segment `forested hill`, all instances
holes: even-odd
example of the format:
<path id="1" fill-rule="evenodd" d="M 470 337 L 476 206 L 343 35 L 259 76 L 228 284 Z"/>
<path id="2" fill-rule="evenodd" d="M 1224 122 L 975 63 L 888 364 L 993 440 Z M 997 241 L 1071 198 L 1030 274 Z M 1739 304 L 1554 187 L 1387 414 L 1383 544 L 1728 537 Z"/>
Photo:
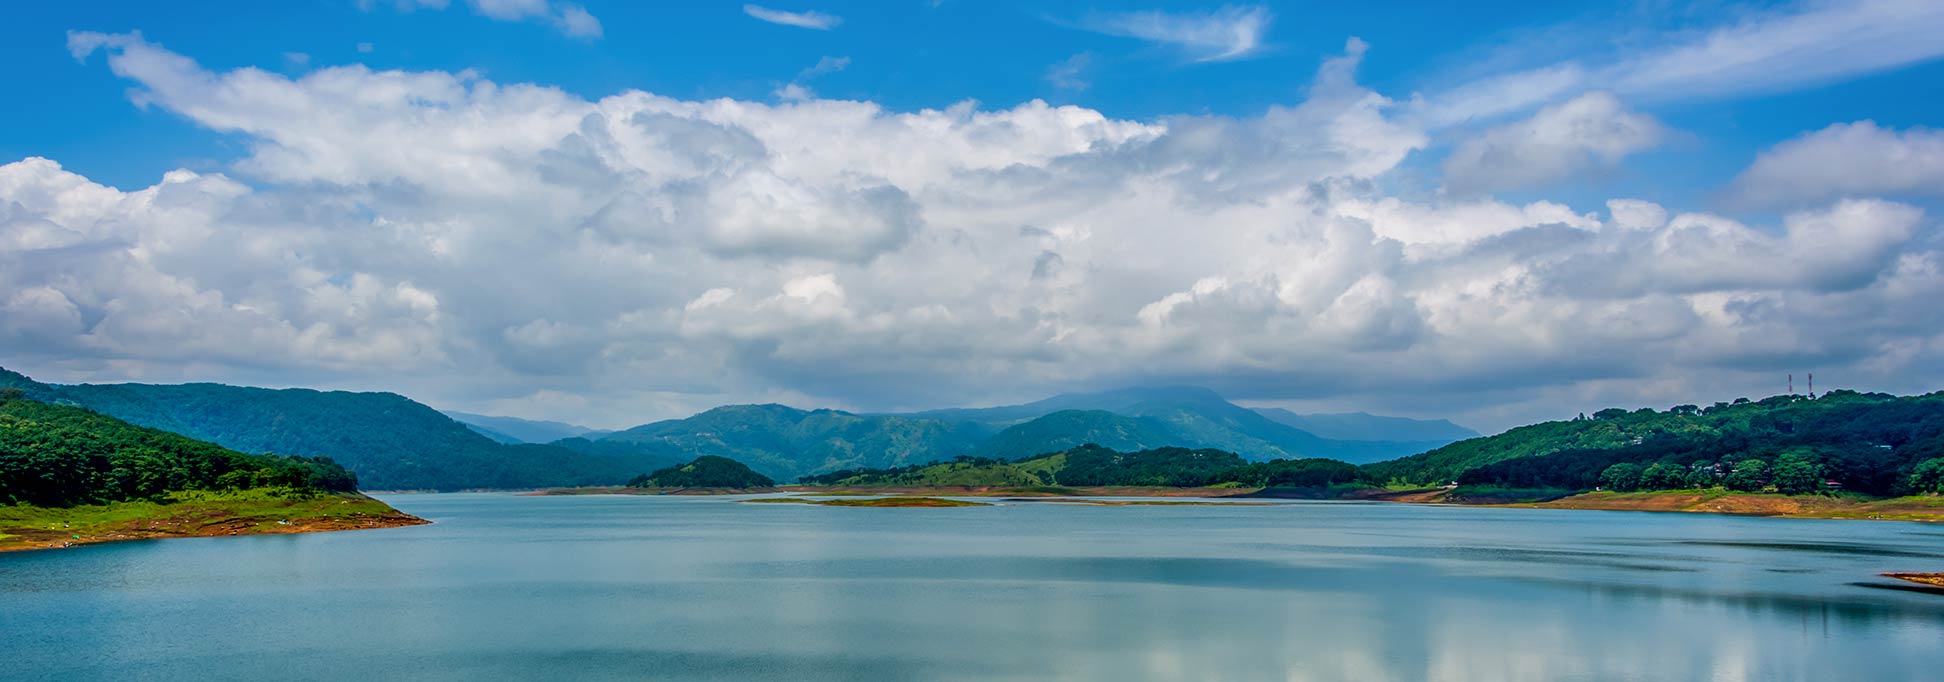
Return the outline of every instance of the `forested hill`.
<path id="1" fill-rule="evenodd" d="M 705 455 L 685 464 L 673 466 L 637 476 L 627 483 L 632 487 L 663 488 L 698 488 L 743 489 L 766 488 L 776 485 L 772 479 L 755 472 L 745 465 L 729 458 Z"/>
<path id="2" fill-rule="evenodd" d="M 0 367 L 0 390 L 11 389 L 21 391 L 21 396 L 31 399 L 44 401 L 52 396 L 53 387 L 36 381 L 22 374 Z"/>
<path id="3" fill-rule="evenodd" d="M 1258 460 L 1301 457 L 1335 458 L 1356 463 L 1377 461 L 1422 452 L 1475 434 L 1445 422 L 1375 417 L 1368 415 L 1308 415 L 1325 426 L 1355 437 L 1324 437 L 1288 422 L 1306 417 L 1280 410 L 1254 410 L 1234 404 L 1210 389 L 1190 386 L 1132 387 L 1104 392 L 1064 394 L 1027 404 L 984 408 L 932 410 L 903 416 L 979 425 L 997 431 L 1026 427 L 1023 433 L 1009 434 L 997 444 L 981 448 L 980 455 L 998 457 L 1021 457 L 1089 442 L 1118 442 L 1126 449 L 1163 446 L 1224 449 Z M 1439 433 L 1425 427 L 1441 424 L 1452 428 Z M 1058 422 L 1072 428 L 1066 432 L 1045 422 Z M 1097 433 L 1101 439 L 1089 440 L 1087 432 Z"/>
<path id="4" fill-rule="evenodd" d="M 175 491 L 271 488 L 295 492 L 349 492 L 357 489 L 356 476 L 329 459 L 248 454 L 155 429 L 141 427 L 81 408 L 49 404 L 25 398 L 25 391 L 17 386 L 0 388 L 0 504 L 27 504 L 52 507 L 158 499 Z"/>
<path id="5" fill-rule="evenodd" d="M 780 481 L 840 469 L 905 467 L 969 456 L 1010 461 L 1093 443 L 1125 452 L 1165 447 L 1220 449 L 1254 461 L 1327 457 L 1359 463 L 1422 452 L 1451 441 L 1434 437 L 1458 428 L 1446 422 L 1390 419 L 1365 415 L 1320 415 L 1342 430 L 1360 429 L 1370 435 L 1395 427 L 1415 438 L 1440 425 L 1449 429 L 1430 432 L 1431 440 L 1339 440 L 1323 438 L 1229 402 L 1210 390 L 1191 387 L 1154 387 L 1060 396 L 1024 405 L 893 414 L 857 414 L 833 410 L 802 410 L 780 405 L 735 405 L 719 407 L 688 418 L 655 422 L 601 437 L 558 442 L 584 449 L 624 445 L 683 461 L 702 455 L 728 456 Z"/>
<path id="6" fill-rule="evenodd" d="M 1921 462 L 1944 456 L 1944 392 L 1908 397 L 1834 390 L 1818 398 L 1787 394 L 1758 401 L 1719 402 L 1707 407 L 1680 405 L 1664 411 L 1607 409 L 1584 418 L 1519 427 L 1499 435 L 1462 441 L 1419 455 L 1365 467 L 1375 480 L 1411 484 L 1439 484 L 1454 480 L 1470 484 L 1585 489 L 1601 485 L 1601 474 L 1616 464 L 1684 471 L 1685 480 L 1665 482 L 1668 487 L 1706 487 L 1720 483 L 1746 461 L 1762 462 L 1742 468 L 1745 472 L 1765 469 L 1785 460 L 1800 467 L 1800 477 L 1834 482 L 1846 489 L 1880 495 L 1897 493 Z M 1769 484 L 1766 474 L 1748 474 L 1749 483 Z"/>
<path id="7" fill-rule="evenodd" d="M 807 411 L 773 404 L 722 406 L 685 419 L 661 421 L 628 429 L 590 442 L 597 445 L 634 447 L 679 461 L 688 461 L 704 454 L 732 458 L 776 479 L 789 480 L 806 473 L 850 467 L 880 467 L 932 462 L 971 452 L 989 432 L 974 425 L 890 415 L 861 415 L 832 410 Z"/>
<path id="8" fill-rule="evenodd" d="M 151 384 L 45 385 L 7 371 L 0 382 L 32 384 L 22 389 L 45 401 L 82 407 L 142 426 L 156 428 L 246 452 L 270 452 L 329 457 L 356 473 L 365 489 L 428 489 L 519 488 L 612 484 L 675 461 L 626 448 L 610 448 L 596 452 L 551 445 L 506 445 L 494 441 L 428 407 L 395 394 L 239 387 L 217 384 L 155 385 Z"/>
<path id="9" fill-rule="evenodd" d="M 845 470 L 801 478 L 801 482 L 813 485 L 862 486 L 1143 486 L 1176 487 L 1227 486 L 1254 488 L 1265 487 L 1324 487 L 1342 484 L 1370 485 L 1357 465 L 1329 459 L 1283 459 L 1253 463 L 1229 451 L 1169 447 L 1123 452 L 1092 444 L 1012 461 L 991 458 L 963 457 L 945 462 L 884 469 Z"/>

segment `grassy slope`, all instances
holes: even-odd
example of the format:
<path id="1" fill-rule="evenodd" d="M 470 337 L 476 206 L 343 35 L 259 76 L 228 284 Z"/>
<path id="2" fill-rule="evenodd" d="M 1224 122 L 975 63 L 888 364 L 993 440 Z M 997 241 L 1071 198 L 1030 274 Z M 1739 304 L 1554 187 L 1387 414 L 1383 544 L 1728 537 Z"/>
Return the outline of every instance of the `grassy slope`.
<path id="1" fill-rule="evenodd" d="M 0 506 L 0 551 L 60 547 L 63 543 L 80 544 L 151 538 L 309 532 L 416 525 L 427 522 L 405 514 L 380 501 L 360 494 L 328 494 L 306 499 L 279 498 L 264 488 L 230 492 L 185 491 L 172 494 L 168 503 L 136 501 L 58 508 L 26 506 Z"/>

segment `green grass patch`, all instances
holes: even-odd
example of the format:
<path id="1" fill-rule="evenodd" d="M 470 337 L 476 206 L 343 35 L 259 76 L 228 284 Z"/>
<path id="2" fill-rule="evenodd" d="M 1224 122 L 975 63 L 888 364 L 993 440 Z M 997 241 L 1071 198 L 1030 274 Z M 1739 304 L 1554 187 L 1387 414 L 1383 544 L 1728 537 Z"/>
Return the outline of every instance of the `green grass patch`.
<path id="1" fill-rule="evenodd" d="M 287 490 L 261 488 L 232 491 L 179 491 L 159 501 L 146 500 L 56 508 L 21 505 L 0 506 L 0 545 L 43 542 L 48 541 L 118 539 L 195 535 L 210 526 L 243 531 L 287 531 L 281 522 L 314 524 L 347 521 L 342 527 L 359 526 L 351 517 L 400 517 L 404 516 L 383 502 L 356 493 L 336 494 L 292 495 Z"/>

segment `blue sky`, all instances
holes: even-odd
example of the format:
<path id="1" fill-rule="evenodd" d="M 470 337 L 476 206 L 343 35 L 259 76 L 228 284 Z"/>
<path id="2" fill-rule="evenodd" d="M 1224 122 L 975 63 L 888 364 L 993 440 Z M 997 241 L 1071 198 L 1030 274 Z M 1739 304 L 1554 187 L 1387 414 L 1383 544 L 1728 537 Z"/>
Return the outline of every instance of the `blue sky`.
<path id="1" fill-rule="evenodd" d="M 0 360 L 54 380 L 205 379 L 399 390 L 452 408 L 625 425 L 743 399 L 873 409 L 972 404 L 1153 381 L 1202 383 L 1257 403 L 1461 417 L 1485 429 L 1551 415 L 1561 402 L 1660 404 L 1758 390 L 1786 366 L 1890 390 L 1933 389 L 1944 341 L 1920 303 L 1938 247 L 1944 12 L 1923 2 L 1483 3 L 1427 7 L 1375 3 L 999 2 L 620 3 L 537 0 L 318 0 L 286 3 L 40 3 L 15 7 L 0 28 L 0 83 L 14 104 L 0 109 L 1 203 L 2 260 L 38 264 L 0 282 L 13 322 L 0 336 Z M 1822 326 L 1887 316 L 1847 344 L 1818 339 Z M 521 292 L 497 291 L 511 269 L 528 276 Z M 884 362 L 832 359 L 852 349 Z"/>
<path id="2" fill-rule="evenodd" d="M 67 30 L 138 31 L 213 68 L 259 67 L 298 74 L 320 66 L 351 63 L 408 70 L 475 70 L 499 82 L 542 82 L 592 99 L 634 88 L 684 98 L 771 99 L 773 91 L 825 57 L 849 58 L 844 70 L 817 76 L 814 89 L 823 97 L 870 100 L 898 110 L 946 107 L 966 99 L 1001 107 L 1032 99 L 1089 107 L 1118 118 L 1148 119 L 1186 113 L 1246 115 L 1297 97 L 1315 66 L 1354 35 L 1372 44 L 1358 78 L 1374 90 L 1399 98 L 1438 91 L 1496 64 L 1532 65 L 1607 52 L 1627 36 L 1698 31 L 1781 3 L 1691 5 L 1679 13 L 1658 11 L 1653 3 L 1491 2 L 1422 6 L 1375 3 L 1257 3 L 1272 16 L 1259 52 L 1214 64 L 1188 61 L 1179 48 L 1078 29 L 1097 14 L 1140 11 L 1205 12 L 1235 5 L 1201 2 L 1103 2 L 1048 9 L 1040 2 L 816 2 L 815 9 L 843 18 L 831 31 L 807 30 L 753 20 L 738 3 L 587 3 L 604 30 L 599 39 L 574 38 L 540 23 L 499 21 L 459 8 L 400 11 L 391 4 L 320 0 L 288 3 L 37 3 L 13 9 L 15 19 L 0 27 L 0 54 L 17 66 L 0 75 L 0 85 L 30 104 L 0 111 L 0 156 L 49 155 L 92 177 L 123 186 L 145 186 L 171 167 L 218 167 L 239 153 L 221 137 L 173 115 L 131 107 L 114 75 L 75 61 L 65 50 Z M 1944 62 L 1931 60 L 1778 90 L 1728 96 L 1686 96 L 1642 107 L 1691 137 L 1608 178 L 1599 192 L 1673 192 L 1693 202 L 1709 199 L 1698 189 L 1721 183 L 1764 146 L 1833 121 L 1869 119 L 1894 127 L 1932 124 L 1944 95 Z M 1047 80 L 1049 68 L 1084 53 L 1083 89 L 1062 88 Z M 302 65 L 285 58 L 289 52 L 308 56 Z"/>

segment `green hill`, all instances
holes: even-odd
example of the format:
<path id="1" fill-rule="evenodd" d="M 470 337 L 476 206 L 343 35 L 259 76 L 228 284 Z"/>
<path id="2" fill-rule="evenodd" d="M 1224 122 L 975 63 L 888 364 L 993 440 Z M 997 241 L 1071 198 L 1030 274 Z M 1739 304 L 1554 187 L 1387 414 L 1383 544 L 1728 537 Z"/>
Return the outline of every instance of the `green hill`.
<path id="1" fill-rule="evenodd" d="M 1033 454 L 1035 446 L 1069 447 L 1085 442 L 1119 442 L 1121 449 L 1166 446 L 1225 449 L 1255 460 L 1301 457 L 1333 458 L 1354 462 L 1371 462 L 1423 452 L 1450 442 L 1452 438 L 1419 438 L 1417 431 L 1406 434 L 1412 437 L 1369 440 L 1325 438 L 1283 422 L 1263 412 L 1236 405 L 1205 388 L 1175 386 L 1171 387 L 1140 387 L 1093 393 L 1065 394 L 1036 402 L 1012 406 L 937 410 L 915 413 L 907 416 L 977 424 L 996 430 L 1008 429 L 1065 412 L 1103 412 L 1140 422 L 1108 420 L 1096 414 L 1083 420 L 1069 415 L 1060 422 L 1077 428 L 1075 433 L 1061 434 L 1053 425 L 1034 425 L 1029 432 L 1015 437 L 1018 445 L 1004 442 L 983 447 L 980 452 L 986 456 L 1015 457 Z M 1371 424 L 1343 418 L 1330 422 L 1341 431 L 1377 428 Z M 1087 437 L 1088 432 L 1100 435 L 1096 440 Z"/>
<path id="2" fill-rule="evenodd" d="M 16 373 L 4 372 L 0 381 L 25 389 L 42 400 L 81 407 L 133 423 L 248 452 L 275 452 L 329 457 L 357 473 L 365 489 L 430 489 L 521 488 L 613 484 L 634 474 L 678 460 L 620 447 L 597 453 L 550 445 L 508 445 L 493 441 L 431 408 L 395 394 L 240 387 L 208 383 L 173 385 L 133 384 L 90 384 L 63 386 L 40 384 Z"/>
<path id="3" fill-rule="evenodd" d="M 89 410 L 28 400 L 18 388 L 0 389 L 0 503 L 55 507 L 159 499 L 177 491 L 277 488 L 298 492 L 351 492 L 357 490 L 358 478 L 331 459 L 248 454 L 152 428 L 145 428 Z"/>
<path id="4" fill-rule="evenodd" d="M 608 434 L 567 424 L 457 413 L 456 418 L 394 394 L 261 389 L 213 384 L 160 385 L 134 384 L 54 386 L 0 369 L 0 386 L 13 386 L 43 400 L 82 406 L 132 422 L 247 451 L 276 451 L 330 456 L 357 472 L 371 489 L 425 489 L 522 488 L 612 484 L 640 472 L 708 455 L 730 457 L 778 480 L 842 469 L 901 467 L 969 456 L 1015 459 L 1094 443 L 1129 452 L 1160 447 L 1218 448 L 1256 460 L 1325 455 L 1361 462 L 1421 451 L 1435 443 L 1324 439 L 1235 405 L 1202 388 L 1146 388 L 1061 396 L 1027 405 L 911 414 L 856 414 L 833 410 L 800 410 L 778 405 L 734 405 Z"/>
<path id="5" fill-rule="evenodd" d="M 1246 487 L 1320 487 L 1364 481 L 1363 474 L 1355 465 L 1327 459 L 1274 460 L 1267 462 L 1251 462 L 1229 451 L 1167 447 L 1122 452 L 1092 444 L 1013 461 L 965 456 L 949 462 L 885 469 L 848 470 L 804 477 L 801 482 L 812 485 L 917 487 L 938 486 L 1004 487 L 1023 486 L 1116 486 L 1189 487 L 1227 485 Z"/>
<path id="6" fill-rule="evenodd" d="M 594 442 L 632 444 L 647 453 L 684 460 L 703 455 L 727 457 L 742 462 L 767 475 L 786 480 L 811 472 L 860 467 L 882 467 L 931 462 L 972 451 L 990 432 L 973 425 L 889 415 L 860 415 L 832 410 L 805 411 L 774 404 L 722 406 L 688 418 L 651 423 L 606 436 Z"/>
<path id="7" fill-rule="evenodd" d="M 767 488 L 776 485 L 773 480 L 754 471 L 737 461 L 720 456 L 702 456 L 688 463 L 665 468 L 638 476 L 627 483 L 633 487 L 666 488 L 717 488 L 736 489 Z"/>
<path id="8" fill-rule="evenodd" d="M 1160 387 L 1065 395 L 1023 405 L 983 408 L 938 410 L 906 414 L 856 414 L 833 410 L 806 411 L 779 405 L 735 405 L 716 408 L 688 418 L 651 423 L 587 441 L 604 444 L 626 444 L 654 456 L 682 461 L 701 455 L 728 456 L 780 480 L 839 470 L 902 468 L 965 457 L 1012 460 L 1094 444 L 1125 452 L 1167 447 L 1220 449 L 1257 461 L 1309 457 L 1368 462 L 1425 451 L 1449 441 L 1337 440 L 1322 438 L 1230 402 L 1209 390 L 1190 387 Z M 1370 417 L 1342 428 L 1372 428 L 1386 418 Z"/>
<path id="9" fill-rule="evenodd" d="M 1760 460 L 1765 468 L 1787 459 L 1818 479 L 1834 481 L 1845 489 L 1876 495 L 1896 494 L 1920 462 L 1944 456 L 1944 393 L 1910 397 L 1835 391 L 1816 399 L 1789 394 L 1754 402 L 1740 400 L 1707 406 L 1683 405 L 1663 411 L 1606 409 L 1586 418 L 1519 427 L 1499 435 L 1462 441 L 1423 454 L 1365 467 L 1372 479 L 1409 484 L 1436 484 L 1456 480 L 1470 484 L 1585 489 L 1601 485 L 1600 476 L 1613 464 L 1662 465 L 1657 476 L 1679 468 L 1686 478 L 1667 485 L 1706 487 L 1722 482 L 1691 475 L 1705 469 L 1704 477 L 1725 478 L 1741 461 Z"/>
<path id="10" fill-rule="evenodd" d="M 1153 421 L 1120 415 L 1102 410 L 1063 410 L 1008 427 L 979 445 L 979 454 L 989 458 L 1014 459 L 1043 453 L 1062 451 L 1090 443 L 1121 451 L 1143 450 L 1173 444 L 1178 440 Z"/>

